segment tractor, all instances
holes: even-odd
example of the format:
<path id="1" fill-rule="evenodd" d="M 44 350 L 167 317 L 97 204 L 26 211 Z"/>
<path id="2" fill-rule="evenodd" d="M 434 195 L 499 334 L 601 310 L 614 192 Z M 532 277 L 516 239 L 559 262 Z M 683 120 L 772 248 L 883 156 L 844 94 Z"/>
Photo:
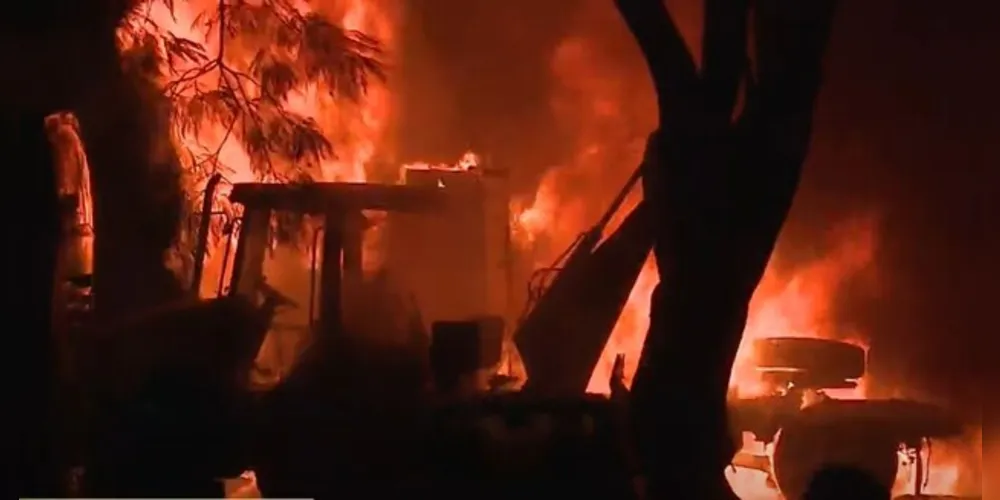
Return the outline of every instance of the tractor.
<path id="1" fill-rule="evenodd" d="M 331 496 L 351 484 L 393 494 L 431 494 L 454 486 L 454 470 L 461 470 L 466 483 L 488 487 L 500 497 L 528 484 L 576 485 L 580 492 L 627 498 L 633 471 L 620 457 L 627 454 L 620 401 L 584 393 L 589 379 L 653 245 L 643 202 L 636 206 L 609 235 L 605 231 L 640 176 L 638 169 L 604 216 L 575 242 L 556 265 L 539 274 L 528 310 L 509 330 L 486 299 L 470 302 L 474 289 L 461 285 L 462 271 L 451 282 L 442 270 L 433 295 L 459 295 L 447 304 L 474 304 L 452 317 L 434 317 L 428 334 L 420 305 L 404 299 L 388 307 L 386 293 L 362 294 L 371 281 L 364 269 L 364 237 L 371 210 L 403 215 L 400 225 L 448 217 L 447 213 L 467 215 L 466 198 L 448 185 L 468 181 L 460 177 L 417 185 L 388 185 L 330 182 L 291 184 L 234 184 L 229 200 L 242 207 L 241 217 L 227 224 L 236 248 L 225 247 L 217 298 L 163 311 L 126 327 L 134 341 L 110 350 L 137 374 L 130 377 L 104 375 L 105 398 L 139 393 L 138 383 L 167 365 L 200 374 L 195 379 L 239 394 L 247 388 L 234 380 L 253 372 L 270 381 L 257 389 L 240 438 L 228 475 L 235 476 L 241 466 L 254 469 L 265 496 Z M 918 453 L 929 439 L 958 435 L 962 425 L 941 409 L 917 402 L 897 400 L 842 401 L 826 396 L 828 389 L 850 387 L 866 372 L 865 350 L 834 341 L 777 337 L 756 342 L 759 371 L 772 390 L 765 397 L 731 400 L 733 434 L 751 433 L 760 442 L 774 443 L 772 456 L 738 455 L 733 465 L 766 470 L 787 499 L 800 499 L 811 475 L 831 461 L 859 466 L 890 487 L 896 476 L 900 448 Z M 309 251 L 296 253 L 297 278 L 273 270 L 275 219 L 290 215 L 311 229 Z M 254 362 L 266 337 L 283 329 L 301 331 L 308 340 L 289 371 L 267 370 Z M 479 380 L 497 370 L 504 338 L 513 338 L 528 378 L 519 391 L 500 392 Z M 204 217 L 193 283 L 200 285 L 208 217 Z M 447 266 L 467 257 L 442 251 L 422 254 Z M 279 283 L 301 291 L 296 297 L 278 291 Z"/>
<path id="2" fill-rule="evenodd" d="M 369 325 L 379 314 L 345 314 L 345 305 L 364 303 L 346 291 L 356 291 L 363 281 L 361 253 L 366 210 L 431 213 L 447 208 L 450 196 L 440 188 L 352 183 L 271 184 L 255 183 L 234 185 L 230 199 L 243 208 L 240 217 L 225 223 L 236 245 L 234 252 L 227 244 L 222 261 L 233 264 L 222 271 L 218 296 L 199 298 L 207 249 L 212 199 L 220 178 L 214 177 L 208 186 L 195 257 L 190 298 L 106 326 L 83 320 L 72 334 L 73 366 L 84 405 L 86 427 L 83 491 L 94 496 L 192 495 L 217 496 L 215 477 L 237 477 L 253 460 L 255 439 L 272 428 L 262 424 L 286 389 L 269 391 L 283 374 L 260 368 L 257 358 L 266 340 L 292 328 L 308 330 L 308 358 L 318 358 L 332 366 L 345 367 L 354 362 L 376 366 L 366 354 L 393 352 L 394 338 L 366 351 L 365 361 L 358 357 L 358 336 L 349 335 L 352 326 Z M 312 247 L 299 296 L 282 291 L 281 277 L 268 264 L 274 254 L 272 223 L 278 217 L 290 214 L 306 220 L 301 226 L 315 228 Z M 385 373 L 370 378 L 377 382 Z M 295 384 L 294 376 L 285 387 Z"/>

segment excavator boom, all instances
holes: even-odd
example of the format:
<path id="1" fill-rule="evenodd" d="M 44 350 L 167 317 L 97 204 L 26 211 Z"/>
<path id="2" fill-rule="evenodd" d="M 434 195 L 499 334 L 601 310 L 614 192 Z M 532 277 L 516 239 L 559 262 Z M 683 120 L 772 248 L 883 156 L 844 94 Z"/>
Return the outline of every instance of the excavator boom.
<path id="1" fill-rule="evenodd" d="M 600 235 L 639 178 L 638 169 L 600 222 L 582 237 L 565 260 L 565 264 L 533 307 L 522 320 L 515 334 L 515 341 L 529 377 L 523 390 L 552 395 L 581 394 L 585 391 L 594 368 L 617 322 L 652 248 L 653 238 L 647 222 L 649 215 L 645 203 L 641 203 L 630 212 L 619 227 L 601 243 L 597 244 Z"/>

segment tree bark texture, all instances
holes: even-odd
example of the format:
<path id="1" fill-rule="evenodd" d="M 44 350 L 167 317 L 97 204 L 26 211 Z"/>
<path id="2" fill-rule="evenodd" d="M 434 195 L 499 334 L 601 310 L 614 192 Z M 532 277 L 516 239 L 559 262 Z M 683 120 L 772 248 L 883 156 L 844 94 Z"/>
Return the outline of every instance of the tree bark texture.
<path id="1" fill-rule="evenodd" d="M 811 132 L 812 111 L 820 82 L 820 67 L 836 0 L 805 2 L 793 0 L 758 0 L 751 15 L 747 0 L 706 0 L 702 66 L 699 73 L 661 0 L 616 0 L 620 12 L 643 51 L 653 78 L 659 104 L 660 124 L 644 174 L 644 192 L 655 213 L 655 252 L 661 280 L 652 297 L 650 327 L 633 385 L 632 400 L 638 447 L 651 498 L 736 498 L 725 482 L 724 470 L 736 450 L 728 428 L 726 405 L 729 377 L 745 324 L 749 301 L 763 273 L 796 190 Z M 756 36 L 757 74 L 750 73 L 746 27 L 751 16 Z M 741 82 L 746 90 L 742 112 L 733 120 Z"/>

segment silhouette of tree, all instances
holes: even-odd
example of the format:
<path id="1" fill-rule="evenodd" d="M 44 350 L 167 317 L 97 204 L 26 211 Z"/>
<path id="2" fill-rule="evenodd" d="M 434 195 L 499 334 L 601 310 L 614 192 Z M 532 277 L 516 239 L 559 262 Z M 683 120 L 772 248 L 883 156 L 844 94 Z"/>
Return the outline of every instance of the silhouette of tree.
<path id="1" fill-rule="evenodd" d="M 363 98 L 370 77 L 384 79 L 381 42 L 363 33 L 342 29 L 316 13 L 301 13 L 288 0 L 267 0 L 258 3 L 241 0 L 219 0 L 214 10 L 201 12 L 194 21 L 194 28 L 202 30 L 206 37 L 217 36 L 217 51 L 213 54 L 207 54 L 205 44 L 160 29 L 148 15 L 152 0 L 131 13 L 121 34 L 124 44 L 131 49 L 131 57 L 141 58 L 148 77 L 160 77 L 161 61 L 166 63 L 167 81 L 162 90 L 171 103 L 171 120 L 176 134 L 196 138 L 203 127 L 221 125 L 226 132 L 213 148 L 198 152 L 190 151 L 193 174 L 219 170 L 219 150 L 231 138 L 238 140 L 250 157 L 252 167 L 263 179 L 298 180 L 309 175 L 308 167 L 334 154 L 333 148 L 314 120 L 288 110 L 284 104 L 290 93 L 306 84 L 321 83 L 333 97 L 356 101 Z M 172 11 L 174 0 L 160 0 Z"/>
<path id="2" fill-rule="evenodd" d="M 15 158 L 17 205 L 9 209 L 11 225 L 7 229 L 16 244 L 8 246 L 10 253 L 5 260 L 8 273 L 5 282 L 11 297 L 7 311 L 8 321 L 17 325 L 17 405 L 21 410 L 15 413 L 16 422 L 8 426 L 9 442 L 16 443 L 9 462 L 15 469 L 5 491 L 23 497 L 59 496 L 61 465 L 52 442 L 59 433 L 53 431 L 52 389 L 55 353 L 52 331 L 52 301 L 56 255 L 59 242 L 59 204 L 55 188 L 54 158 L 44 130 L 45 117 L 55 112 L 70 109 L 87 99 L 95 81 L 95 63 L 109 47 L 102 35 L 109 34 L 129 6 L 126 0 L 95 1 L 54 0 L 44 3 L 13 3 L 0 20 L 0 46 L 8 57 L 11 69 L 0 82 L 3 110 L 0 120 L 0 142 L 9 158 Z"/>
<path id="3" fill-rule="evenodd" d="M 650 325 L 632 390 L 634 425 L 650 498 L 736 499 L 723 475 L 736 449 L 729 432 L 726 405 L 729 377 L 744 328 L 749 301 L 763 273 L 794 196 L 810 139 L 813 108 L 821 80 L 821 65 L 836 1 L 758 0 L 751 11 L 747 0 L 706 0 L 701 66 L 696 65 L 661 0 L 616 0 L 617 8 L 643 51 L 658 96 L 660 128 L 644 172 L 644 193 L 655 214 L 655 255 L 661 280 L 652 296 Z M 753 66 L 748 49 L 748 28 L 754 28 Z"/>

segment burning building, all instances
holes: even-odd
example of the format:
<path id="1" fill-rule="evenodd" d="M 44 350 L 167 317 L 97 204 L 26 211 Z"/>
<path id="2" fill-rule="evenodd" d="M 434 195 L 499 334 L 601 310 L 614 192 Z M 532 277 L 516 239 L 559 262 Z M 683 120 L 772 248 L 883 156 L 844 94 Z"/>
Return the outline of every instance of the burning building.
<path id="1" fill-rule="evenodd" d="M 506 318 L 510 316 L 510 268 L 511 254 L 509 220 L 509 191 L 503 173 L 479 164 L 479 158 L 469 153 L 454 166 L 407 165 L 403 169 L 403 184 L 408 185 L 437 187 L 460 201 L 434 219 L 393 213 L 386 222 L 385 265 L 389 272 L 399 277 L 414 297 L 426 322 L 491 315 Z"/>

